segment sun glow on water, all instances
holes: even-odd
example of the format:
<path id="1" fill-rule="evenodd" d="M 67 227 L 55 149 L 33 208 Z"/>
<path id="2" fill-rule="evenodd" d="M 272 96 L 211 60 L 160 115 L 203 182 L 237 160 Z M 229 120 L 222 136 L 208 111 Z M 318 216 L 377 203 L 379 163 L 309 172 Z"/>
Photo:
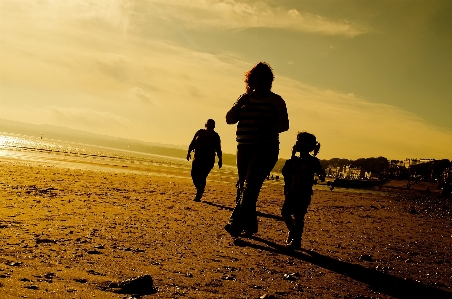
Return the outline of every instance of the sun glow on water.
<path id="1" fill-rule="evenodd" d="M 17 144 L 17 138 L 15 137 L 1 135 L 0 138 L 0 147 L 4 147 L 9 146 L 12 144 Z"/>

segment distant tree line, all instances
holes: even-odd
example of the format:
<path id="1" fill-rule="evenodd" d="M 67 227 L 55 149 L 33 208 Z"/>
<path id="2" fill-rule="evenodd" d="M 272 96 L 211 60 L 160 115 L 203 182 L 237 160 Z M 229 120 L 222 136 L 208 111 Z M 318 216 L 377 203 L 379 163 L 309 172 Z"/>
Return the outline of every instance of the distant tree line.
<path id="1" fill-rule="evenodd" d="M 388 160 L 387 158 L 379 156 L 381 157 L 361 158 L 355 160 L 340 158 L 324 159 L 320 160 L 321 164 L 324 169 L 333 168 L 339 169 L 343 171 L 345 167 L 358 168 L 363 172 L 371 172 L 379 176 L 383 176 L 392 179 L 414 179 L 430 181 L 439 181 L 450 180 L 450 174 L 452 170 L 452 163 L 450 160 L 446 159 L 437 160 L 411 165 L 407 168 L 401 160 Z M 273 170 L 275 172 L 280 172 L 286 160 L 284 159 L 279 159 Z"/>
<path id="2" fill-rule="evenodd" d="M 421 179 L 429 181 L 434 181 L 442 178 L 448 171 L 450 175 L 452 168 L 452 162 L 446 158 L 441 160 L 436 160 L 429 162 L 425 163 L 421 163 L 409 166 L 409 171 L 408 175 L 415 179 Z M 450 180 L 450 176 L 446 177 Z"/>
<path id="3" fill-rule="evenodd" d="M 388 159 L 384 157 L 380 157 L 376 158 L 372 157 L 373 158 L 360 158 L 356 160 L 352 160 L 343 158 L 333 158 L 328 160 L 324 159 L 320 160 L 321 165 L 324 169 L 331 168 L 343 168 L 346 166 L 354 168 L 359 168 L 363 171 L 381 173 L 389 169 L 390 164 Z M 285 162 L 285 159 L 279 159 L 273 171 L 280 172 Z"/>

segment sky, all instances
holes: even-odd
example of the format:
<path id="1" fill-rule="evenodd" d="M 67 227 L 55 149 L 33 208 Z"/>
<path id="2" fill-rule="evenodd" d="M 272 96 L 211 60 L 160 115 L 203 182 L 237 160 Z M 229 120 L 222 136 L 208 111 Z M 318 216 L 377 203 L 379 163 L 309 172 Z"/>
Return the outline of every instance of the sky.
<path id="1" fill-rule="evenodd" d="M 49 124 L 101 134 L 167 144 L 188 145 L 198 129 L 203 128 L 206 120 L 213 117 L 225 153 L 236 153 L 235 125 L 226 125 L 225 115 L 239 96 L 245 92 L 244 73 L 261 61 L 269 63 L 276 74 L 272 90 L 286 101 L 290 123 L 290 130 L 280 134 L 280 157 L 288 159 L 298 131 L 307 131 L 316 135 L 321 147 L 318 157 L 323 160 L 335 157 L 352 159 L 383 156 L 389 159 L 421 158 L 452 159 L 452 18 L 448 17 L 452 9 L 452 0 L 402 1 L 271 0 L 267 1 L 213 0 L 112 0 L 108 1 L 88 0 L 67 1 L 51 0 L 1 0 L 0 5 L 0 118 L 37 124 Z"/>

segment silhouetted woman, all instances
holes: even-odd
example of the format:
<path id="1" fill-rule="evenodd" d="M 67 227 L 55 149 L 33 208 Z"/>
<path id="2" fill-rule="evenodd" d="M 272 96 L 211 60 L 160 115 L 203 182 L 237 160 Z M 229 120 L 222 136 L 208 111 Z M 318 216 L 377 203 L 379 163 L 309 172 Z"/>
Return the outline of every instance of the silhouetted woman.
<path id="1" fill-rule="evenodd" d="M 225 121 L 229 124 L 237 124 L 236 138 L 237 142 L 237 165 L 239 180 L 237 185 L 239 189 L 235 207 L 225 228 L 233 237 L 238 237 L 243 231 L 245 235 L 250 236 L 258 231 L 256 208 L 257 201 L 262 184 L 278 160 L 279 148 L 279 133 L 289 130 L 289 121 L 285 101 L 278 95 L 271 91 L 272 84 L 274 77 L 271 67 L 266 63 L 260 62 L 245 74 L 246 93 L 242 95 L 227 113 Z"/>

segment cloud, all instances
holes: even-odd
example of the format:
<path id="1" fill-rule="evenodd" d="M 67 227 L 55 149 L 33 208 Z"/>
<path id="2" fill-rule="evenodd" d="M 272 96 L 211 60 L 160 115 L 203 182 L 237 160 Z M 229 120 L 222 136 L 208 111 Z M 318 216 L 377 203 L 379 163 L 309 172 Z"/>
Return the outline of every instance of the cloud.
<path id="1" fill-rule="evenodd" d="M 124 33 L 128 31 L 132 5 L 134 1 L 130 0 L 117 0 L 101 1 L 91 0 L 63 1 L 43 0 L 39 1 L 33 0 L 23 0 L 19 1 L 9 0 L 5 0 L 1 3 L 5 13 L 12 12 L 28 17 L 17 20 L 17 23 L 26 22 L 35 22 L 36 29 L 40 29 L 59 26 L 68 22 L 79 22 L 79 24 L 86 24 L 95 25 L 95 27 L 107 27 L 119 29 Z M 36 22 L 43 19 L 47 22 Z"/>
<path id="2" fill-rule="evenodd" d="M 86 127 L 116 127 L 127 128 L 131 126 L 132 122 L 124 117 L 113 114 L 109 112 L 101 111 L 96 111 L 92 109 L 86 108 L 63 107 L 49 106 L 42 109 L 44 114 L 46 114 L 51 118 L 57 121 L 57 123 L 64 125 L 70 124 L 72 126 L 76 124 L 82 125 Z"/>
<path id="3" fill-rule="evenodd" d="M 246 3 L 232 0 L 226 1 L 222 1 L 194 0 L 190 1 L 178 0 L 169 1 L 165 0 L 152 0 L 142 5 L 145 10 L 148 7 L 146 14 L 167 20 L 180 21 L 187 27 L 198 28 L 205 30 L 216 29 L 277 28 L 287 29 L 304 32 L 331 35 L 339 35 L 351 37 L 367 32 L 367 29 L 357 24 L 344 20 L 330 20 L 321 16 L 306 12 L 301 12 L 296 9 L 286 9 L 282 7 L 273 7 L 265 3 L 257 1 L 253 3 Z"/>
<path id="4" fill-rule="evenodd" d="M 119 81 L 123 81 L 127 80 L 127 69 L 128 71 L 127 62 L 127 58 L 122 55 L 115 54 L 111 53 L 102 53 L 102 55 L 96 59 L 96 63 L 99 70 L 115 79 Z"/>
<path id="5" fill-rule="evenodd" d="M 156 105 L 157 103 L 157 102 L 151 94 L 138 87 L 133 87 L 131 90 L 132 95 L 140 100 L 146 104 Z"/>
<path id="6" fill-rule="evenodd" d="M 217 119 L 217 130 L 221 136 L 225 152 L 235 152 L 235 127 L 226 125 L 223 120 L 226 112 L 244 90 L 243 73 L 253 65 L 236 54 L 226 52 L 214 54 L 187 48 L 172 42 L 146 38 L 138 34 L 123 34 L 124 24 L 133 29 L 136 15 L 128 11 L 142 10 L 144 15 L 181 21 L 187 26 L 219 28 L 247 28 L 255 26 L 271 26 L 331 34 L 354 35 L 353 30 L 360 27 L 336 27 L 342 22 L 333 22 L 295 10 L 284 10 L 259 3 L 247 4 L 234 1 L 159 1 L 137 2 L 133 5 L 128 2 L 56 1 L 26 2 L 4 0 L 2 4 L 2 25 L 5 29 L 0 37 L 3 59 L 0 86 L 2 93 L 0 117 L 22 121 L 52 124 L 99 133 L 165 143 L 188 143 L 196 130 L 202 127 L 207 118 Z M 306 130 L 315 134 L 323 145 L 319 158 L 340 157 L 354 158 L 383 155 L 389 158 L 420 157 L 442 158 L 451 156 L 452 132 L 429 125 L 423 119 L 392 106 L 373 103 L 358 96 L 311 86 L 284 77 L 275 69 L 277 75 L 272 89 L 286 100 L 291 124 L 291 131 L 281 134 L 281 157 L 288 157 L 298 130 Z M 53 15 L 48 24 L 45 17 Z M 123 10 L 123 3 L 131 4 Z"/>
<path id="7" fill-rule="evenodd" d="M 113 136 L 127 136 L 135 127 L 135 123 L 126 117 L 107 111 L 102 111 L 89 108 L 63 107 L 54 105 L 50 106 L 34 105 L 37 103 L 15 106 L 5 105 L 1 105 L 0 114 L 0 118 L 36 124 L 45 124 L 87 131 L 95 133 L 104 134 Z M 116 135 L 112 132 L 118 133 Z"/>
<path id="8" fill-rule="evenodd" d="M 442 158 L 450 157 L 452 145 L 452 131 L 435 127 L 425 122 L 422 118 L 391 105 L 370 102 L 353 94 L 346 94 L 335 91 L 322 89 L 300 83 L 287 78 L 277 78 L 279 83 L 274 88 L 279 90 L 287 103 L 291 126 L 290 132 L 282 134 L 282 143 L 293 143 L 297 131 L 308 131 L 316 134 L 322 145 L 322 152 L 321 156 L 354 158 L 376 156 L 385 156 L 389 158 L 422 157 Z"/>

